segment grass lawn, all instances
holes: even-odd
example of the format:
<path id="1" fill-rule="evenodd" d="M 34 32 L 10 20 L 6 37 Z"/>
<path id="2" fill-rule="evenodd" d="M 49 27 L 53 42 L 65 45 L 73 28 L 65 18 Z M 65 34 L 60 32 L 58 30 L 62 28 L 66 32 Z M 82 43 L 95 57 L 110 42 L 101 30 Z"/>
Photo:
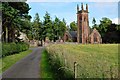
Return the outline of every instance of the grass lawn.
<path id="1" fill-rule="evenodd" d="M 59 59 L 64 68 L 66 68 L 66 70 L 71 70 L 69 71 L 74 72 L 74 62 L 77 62 L 77 64 L 75 68 L 76 72 L 75 74 L 77 78 L 114 78 L 118 77 L 118 44 L 54 44 L 49 46 L 48 45 L 47 50 L 51 56 L 53 56 L 54 59 Z"/>
<path id="2" fill-rule="evenodd" d="M 32 52 L 32 50 L 28 50 L 26 51 L 20 52 L 20 53 L 8 56 L 4 57 L 5 58 L 0 59 L 1 62 L 2 60 L 2 66 L 0 70 L 2 70 L 4 72 L 6 70 L 18 61 Z"/>

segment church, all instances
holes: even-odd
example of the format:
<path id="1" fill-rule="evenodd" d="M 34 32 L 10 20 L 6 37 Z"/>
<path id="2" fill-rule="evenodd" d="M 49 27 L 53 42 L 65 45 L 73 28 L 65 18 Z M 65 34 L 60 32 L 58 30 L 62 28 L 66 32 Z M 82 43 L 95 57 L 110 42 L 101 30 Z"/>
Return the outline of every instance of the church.
<path id="1" fill-rule="evenodd" d="M 81 44 L 92 43 L 90 44 L 98 43 L 102 43 L 102 39 L 100 33 L 96 30 L 98 29 L 93 28 L 95 29 L 91 30 L 90 31 L 89 22 L 88 12 L 89 14 L 88 10 L 88 6 L 86 3 L 86 8 L 85 10 L 83 4 L 81 4 L 81 10 L 79 10 L 79 6 L 77 4 L 77 31 L 66 31 L 64 35 L 64 41 L 72 40 L 74 42 L 83 43 Z"/>

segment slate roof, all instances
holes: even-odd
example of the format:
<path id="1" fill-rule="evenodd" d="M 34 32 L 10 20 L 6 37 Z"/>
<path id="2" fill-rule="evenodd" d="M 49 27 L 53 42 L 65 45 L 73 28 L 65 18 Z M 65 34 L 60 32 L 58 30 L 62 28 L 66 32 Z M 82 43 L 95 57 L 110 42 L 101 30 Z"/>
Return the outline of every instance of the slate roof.
<path id="1" fill-rule="evenodd" d="M 70 34 L 72 38 L 75 37 L 77 37 L 77 31 L 69 31 Z"/>

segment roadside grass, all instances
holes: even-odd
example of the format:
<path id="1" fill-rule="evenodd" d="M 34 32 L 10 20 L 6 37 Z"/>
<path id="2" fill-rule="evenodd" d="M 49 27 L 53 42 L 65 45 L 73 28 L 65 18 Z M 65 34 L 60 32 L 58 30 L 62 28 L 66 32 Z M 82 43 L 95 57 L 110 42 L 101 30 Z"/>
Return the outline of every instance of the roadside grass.
<path id="1" fill-rule="evenodd" d="M 68 68 L 65 70 L 71 70 L 71 73 L 72 71 L 74 76 L 74 62 L 77 62 L 76 71 L 77 69 L 76 77 L 79 78 L 117 78 L 118 76 L 118 45 L 120 44 L 52 44 L 54 45 L 47 46 L 47 50 L 49 53 L 49 55 L 51 55 L 53 60 L 54 60 L 53 62 L 54 64 L 54 61 L 59 60 L 60 60 L 61 67 L 66 68 Z"/>
<path id="2" fill-rule="evenodd" d="M 45 48 L 42 53 L 42 57 L 41 55 L 42 58 L 40 64 L 40 75 L 43 80 L 63 80 L 67 77 L 69 77 L 70 80 L 73 80 L 73 76 L 72 78 L 71 73 L 70 75 L 68 71 L 67 75 L 64 70 L 59 68 L 61 68 L 61 66 L 58 59 L 54 61 L 54 59 L 53 61 L 50 54 L 49 56 L 49 54 L 46 50 Z"/>
<path id="3" fill-rule="evenodd" d="M 3 72 L 6 70 L 18 61 L 32 52 L 32 50 L 28 50 L 26 51 L 20 52 L 20 53 L 8 56 L 5 57 L 0 59 L 0 62 L 2 59 L 2 66 L 0 70 Z"/>
<path id="4" fill-rule="evenodd" d="M 44 49 L 41 56 L 42 57 L 40 63 L 40 77 L 43 79 L 45 79 L 49 78 L 50 80 L 54 80 L 53 71 L 52 73 L 51 67 L 49 63 L 49 59 L 47 51 Z"/>

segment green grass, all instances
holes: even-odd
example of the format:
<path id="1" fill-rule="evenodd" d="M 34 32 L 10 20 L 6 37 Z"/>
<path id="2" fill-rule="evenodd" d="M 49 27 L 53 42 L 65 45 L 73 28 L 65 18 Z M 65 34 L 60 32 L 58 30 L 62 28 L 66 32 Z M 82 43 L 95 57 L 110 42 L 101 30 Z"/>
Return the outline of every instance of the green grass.
<path id="1" fill-rule="evenodd" d="M 8 56 L 4 57 L 5 58 L 0 59 L 0 62 L 2 59 L 2 65 L 1 70 L 4 72 L 6 70 L 18 61 L 32 52 L 32 50 L 29 50 L 21 52 L 20 53 Z"/>
<path id="2" fill-rule="evenodd" d="M 70 74 L 66 74 L 65 75 L 64 70 L 59 69 L 61 70 L 58 69 L 62 66 L 59 64 L 58 65 L 59 61 L 57 59 L 54 63 L 53 60 L 52 61 L 51 57 L 47 51 L 45 49 L 42 53 L 42 58 L 40 64 L 40 75 L 43 80 L 47 80 L 45 79 L 52 80 L 62 80 L 66 78 L 66 76 L 70 76 L 70 78 L 71 78 Z"/>
<path id="3" fill-rule="evenodd" d="M 48 78 L 52 80 L 54 80 L 53 71 L 52 73 L 51 67 L 49 63 L 49 59 L 47 58 L 49 58 L 48 54 L 46 50 L 43 50 L 41 57 L 42 57 L 42 58 L 40 62 L 40 74 L 41 78 L 45 79 Z"/>
<path id="4" fill-rule="evenodd" d="M 110 77 L 116 78 L 118 75 L 118 44 L 84 44 L 86 45 L 80 44 L 54 44 L 49 46 L 48 45 L 47 50 L 52 57 L 53 55 L 53 59 L 59 59 L 63 67 L 67 69 L 65 70 L 70 70 L 73 74 L 74 70 L 74 62 L 77 62 L 76 71 L 77 69 L 77 78 L 112 78 Z"/>

